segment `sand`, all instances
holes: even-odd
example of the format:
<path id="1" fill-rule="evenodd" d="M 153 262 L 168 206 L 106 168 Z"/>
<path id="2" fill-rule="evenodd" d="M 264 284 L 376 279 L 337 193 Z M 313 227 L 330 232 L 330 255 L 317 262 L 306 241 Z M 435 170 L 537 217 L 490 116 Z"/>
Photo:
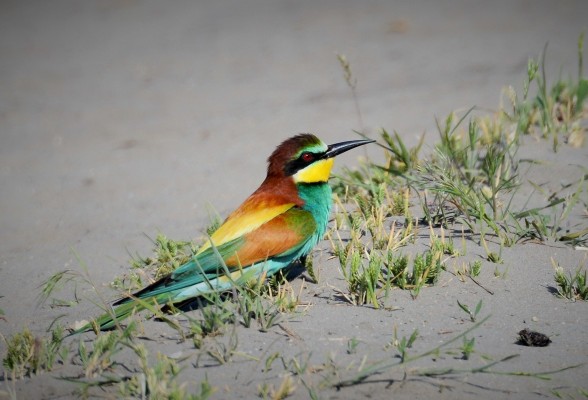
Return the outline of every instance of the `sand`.
<path id="1" fill-rule="evenodd" d="M 84 271 L 107 298 L 117 297 L 107 284 L 129 268 L 129 253 L 149 255 L 152 237 L 161 232 L 174 239 L 198 239 L 208 222 L 208 204 L 225 217 L 264 179 L 267 155 L 284 139 L 299 132 L 313 132 L 329 143 L 358 138 L 352 131 L 362 129 L 375 138 L 380 128 L 398 132 L 409 145 L 426 132 L 425 151 L 430 151 L 437 138 L 435 119 L 476 106 L 489 114 L 498 109 L 505 85 L 521 88 L 529 57 L 539 57 L 546 43 L 548 79 L 577 75 L 577 38 L 587 27 L 588 1 L 439 1 L 435 2 L 339 1 L 304 2 L 272 1 L 161 2 L 159 1 L 11 1 L 3 3 L 0 15 L 0 277 L 0 331 L 5 338 L 27 327 L 42 336 L 57 316 L 65 324 L 97 314 L 97 307 L 87 300 L 70 309 L 36 305 L 40 285 L 54 273 L 66 269 Z M 312 365 L 322 365 L 332 358 L 341 367 L 367 360 L 393 359 L 397 351 L 386 347 L 396 330 L 399 338 L 420 331 L 412 355 L 429 349 L 473 326 L 455 300 L 472 305 L 483 299 L 482 316 L 492 316 L 469 336 L 476 339 L 476 352 L 466 365 L 448 355 L 423 361 L 417 366 L 469 368 L 485 363 L 484 355 L 496 360 L 516 353 L 520 356 L 496 367 L 500 371 L 547 371 L 588 362 L 588 303 L 570 302 L 555 296 L 551 256 L 571 272 L 584 260 L 586 252 L 555 243 L 517 245 L 503 251 L 504 264 L 484 263 L 480 280 L 494 295 L 470 281 L 462 282 L 446 272 L 437 286 L 424 289 L 415 301 L 408 292 L 393 291 L 388 311 L 352 306 L 337 296 L 336 288 L 345 289 L 335 261 L 329 258 L 330 245 L 326 240 L 318 245 L 315 261 L 322 278 L 319 284 L 292 282 L 303 287 L 303 300 L 311 304 L 304 312 L 265 333 L 238 327 L 239 355 L 223 366 L 204 359 L 197 362 L 192 342 L 178 342 L 177 334 L 161 322 L 147 321 L 144 326 L 149 352 L 192 356 L 180 378 L 192 388 L 205 377 L 218 389 L 213 398 L 255 398 L 262 382 L 278 386 L 284 375 L 277 361 L 271 371 L 263 373 L 265 358 L 279 350 L 286 358 L 310 356 Z M 553 375 L 551 380 L 483 374 L 458 374 L 450 379 L 414 378 L 402 382 L 404 368 L 371 378 L 371 383 L 321 391 L 320 398 L 422 398 L 433 395 L 443 398 L 545 398 L 555 390 L 581 397 L 579 389 L 587 390 L 587 365 Z M 554 190 L 581 177 L 588 162 L 586 147 L 576 149 L 564 146 L 554 154 L 548 142 L 527 138 L 522 147 L 529 157 L 546 162 L 531 173 Z M 55 377 L 79 375 L 81 368 L 71 364 L 16 382 L 0 380 L 0 398 L 8 398 L 12 389 L 18 398 L 74 398 L 76 386 Z M 542 349 L 516 345 L 516 333 L 525 327 L 547 333 L 554 342 Z M 360 119 L 335 54 L 346 54 L 356 79 Z M 359 156 L 381 157 L 381 152 L 374 146 L 339 156 L 337 166 L 355 167 Z M 472 244 L 467 259 L 484 259 L 483 249 Z M 292 398 L 309 398 L 309 392 L 299 383 Z M 346 352 L 350 338 L 360 340 L 354 355 Z M 121 360 L 131 363 L 134 355 L 124 353 Z M 0 340 L 0 354 L 5 355 L 5 343 Z M 507 276 L 495 278 L 495 269 Z"/>

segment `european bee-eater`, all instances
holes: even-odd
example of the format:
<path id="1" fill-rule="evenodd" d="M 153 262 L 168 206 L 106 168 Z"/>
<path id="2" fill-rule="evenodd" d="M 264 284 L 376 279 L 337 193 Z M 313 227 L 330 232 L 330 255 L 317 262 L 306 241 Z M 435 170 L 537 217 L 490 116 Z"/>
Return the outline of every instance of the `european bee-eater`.
<path id="1" fill-rule="evenodd" d="M 112 311 L 97 318 L 94 325 L 102 330 L 112 328 L 115 324 L 135 312 L 150 307 L 179 303 L 206 293 L 228 290 L 235 283 L 243 283 L 253 278 L 259 279 L 265 276 L 270 276 L 309 254 L 313 248 L 323 236 L 326 230 L 331 206 L 331 190 L 327 182 L 332 168 L 335 156 L 354 148 L 374 141 L 371 140 L 356 140 L 327 145 L 312 134 L 300 134 L 282 142 L 268 159 L 267 176 L 257 190 L 252 194 L 233 212 L 189 261 L 167 276 L 128 297 L 115 301 Z M 76 332 L 92 329 L 90 323 Z"/>

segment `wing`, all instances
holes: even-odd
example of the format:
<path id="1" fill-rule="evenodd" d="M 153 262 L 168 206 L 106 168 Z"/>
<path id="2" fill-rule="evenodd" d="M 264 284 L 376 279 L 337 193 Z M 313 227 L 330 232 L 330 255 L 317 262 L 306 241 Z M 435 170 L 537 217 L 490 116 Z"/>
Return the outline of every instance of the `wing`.
<path id="1" fill-rule="evenodd" d="M 214 249 L 209 247 L 208 249 L 193 256 L 191 260 L 182 265 L 169 275 L 136 292 L 130 297 L 125 297 L 112 304 L 115 306 L 131 302 L 134 297 L 144 299 L 167 294 L 167 300 L 160 303 L 165 303 L 174 297 L 173 292 L 184 288 L 213 280 L 223 273 L 223 266 L 218 256 L 214 250 L 224 253 L 233 254 L 243 243 L 243 239 L 237 238 Z"/>
<path id="2" fill-rule="evenodd" d="M 275 217 L 258 228 L 246 234 L 242 237 L 243 243 L 233 254 L 226 254 L 225 261 L 226 265 L 230 268 L 242 267 L 267 260 L 276 257 L 284 257 L 288 255 L 294 255 L 299 249 L 303 247 L 316 231 L 316 223 L 310 212 L 297 208 L 292 208 L 287 211 Z"/>
<path id="3" fill-rule="evenodd" d="M 290 209 L 296 205 L 290 201 L 280 201 L 280 198 L 270 200 L 261 196 L 250 196 L 238 209 L 234 211 L 216 231 L 212 235 L 209 242 L 205 243 L 199 250 L 198 254 L 202 253 L 210 248 L 210 240 L 218 248 L 224 244 L 239 238 L 248 233 L 253 231 L 262 225 Z"/>
<path id="4" fill-rule="evenodd" d="M 231 272 L 232 279 L 245 270 L 252 264 L 262 263 L 273 258 L 292 257 L 292 260 L 284 260 L 284 266 L 293 261 L 297 254 L 311 238 L 316 230 L 316 223 L 310 212 L 297 208 L 291 208 L 285 212 L 278 215 L 245 234 L 213 248 L 209 246 L 195 255 L 192 260 L 182 266 L 166 277 L 141 290 L 132 296 L 145 299 L 144 298 L 170 293 L 170 298 L 174 297 L 172 293 L 199 284 L 211 282 L 226 275 L 226 271 L 219 257 L 220 254 L 225 265 Z M 123 304 L 130 299 L 126 297 L 113 305 Z"/>

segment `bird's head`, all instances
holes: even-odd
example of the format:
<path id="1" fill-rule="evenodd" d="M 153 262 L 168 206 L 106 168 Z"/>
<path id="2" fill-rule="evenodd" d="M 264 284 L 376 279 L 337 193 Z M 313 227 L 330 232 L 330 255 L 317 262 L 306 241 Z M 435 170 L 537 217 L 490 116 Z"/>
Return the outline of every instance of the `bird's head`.
<path id="1" fill-rule="evenodd" d="M 292 177 L 295 183 L 308 183 L 327 182 L 332 168 L 335 156 L 354 148 L 362 145 L 374 142 L 373 140 L 356 140 L 327 145 L 314 135 L 310 134 L 300 134 L 286 140 L 278 146 L 269 158 L 268 177 Z"/>

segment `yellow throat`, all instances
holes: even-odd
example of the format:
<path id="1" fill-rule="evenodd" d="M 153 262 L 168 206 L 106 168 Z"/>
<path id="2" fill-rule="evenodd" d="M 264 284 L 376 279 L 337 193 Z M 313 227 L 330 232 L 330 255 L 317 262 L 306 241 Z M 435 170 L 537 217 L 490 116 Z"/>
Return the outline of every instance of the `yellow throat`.
<path id="1" fill-rule="evenodd" d="M 334 158 L 325 158 L 327 159 L 322 159 L 311 164 L 295 173 L 293 176 L 295 183 L 308 183 L 327 182 L 329 178 L 332 167 L 334 162 Z"/>

